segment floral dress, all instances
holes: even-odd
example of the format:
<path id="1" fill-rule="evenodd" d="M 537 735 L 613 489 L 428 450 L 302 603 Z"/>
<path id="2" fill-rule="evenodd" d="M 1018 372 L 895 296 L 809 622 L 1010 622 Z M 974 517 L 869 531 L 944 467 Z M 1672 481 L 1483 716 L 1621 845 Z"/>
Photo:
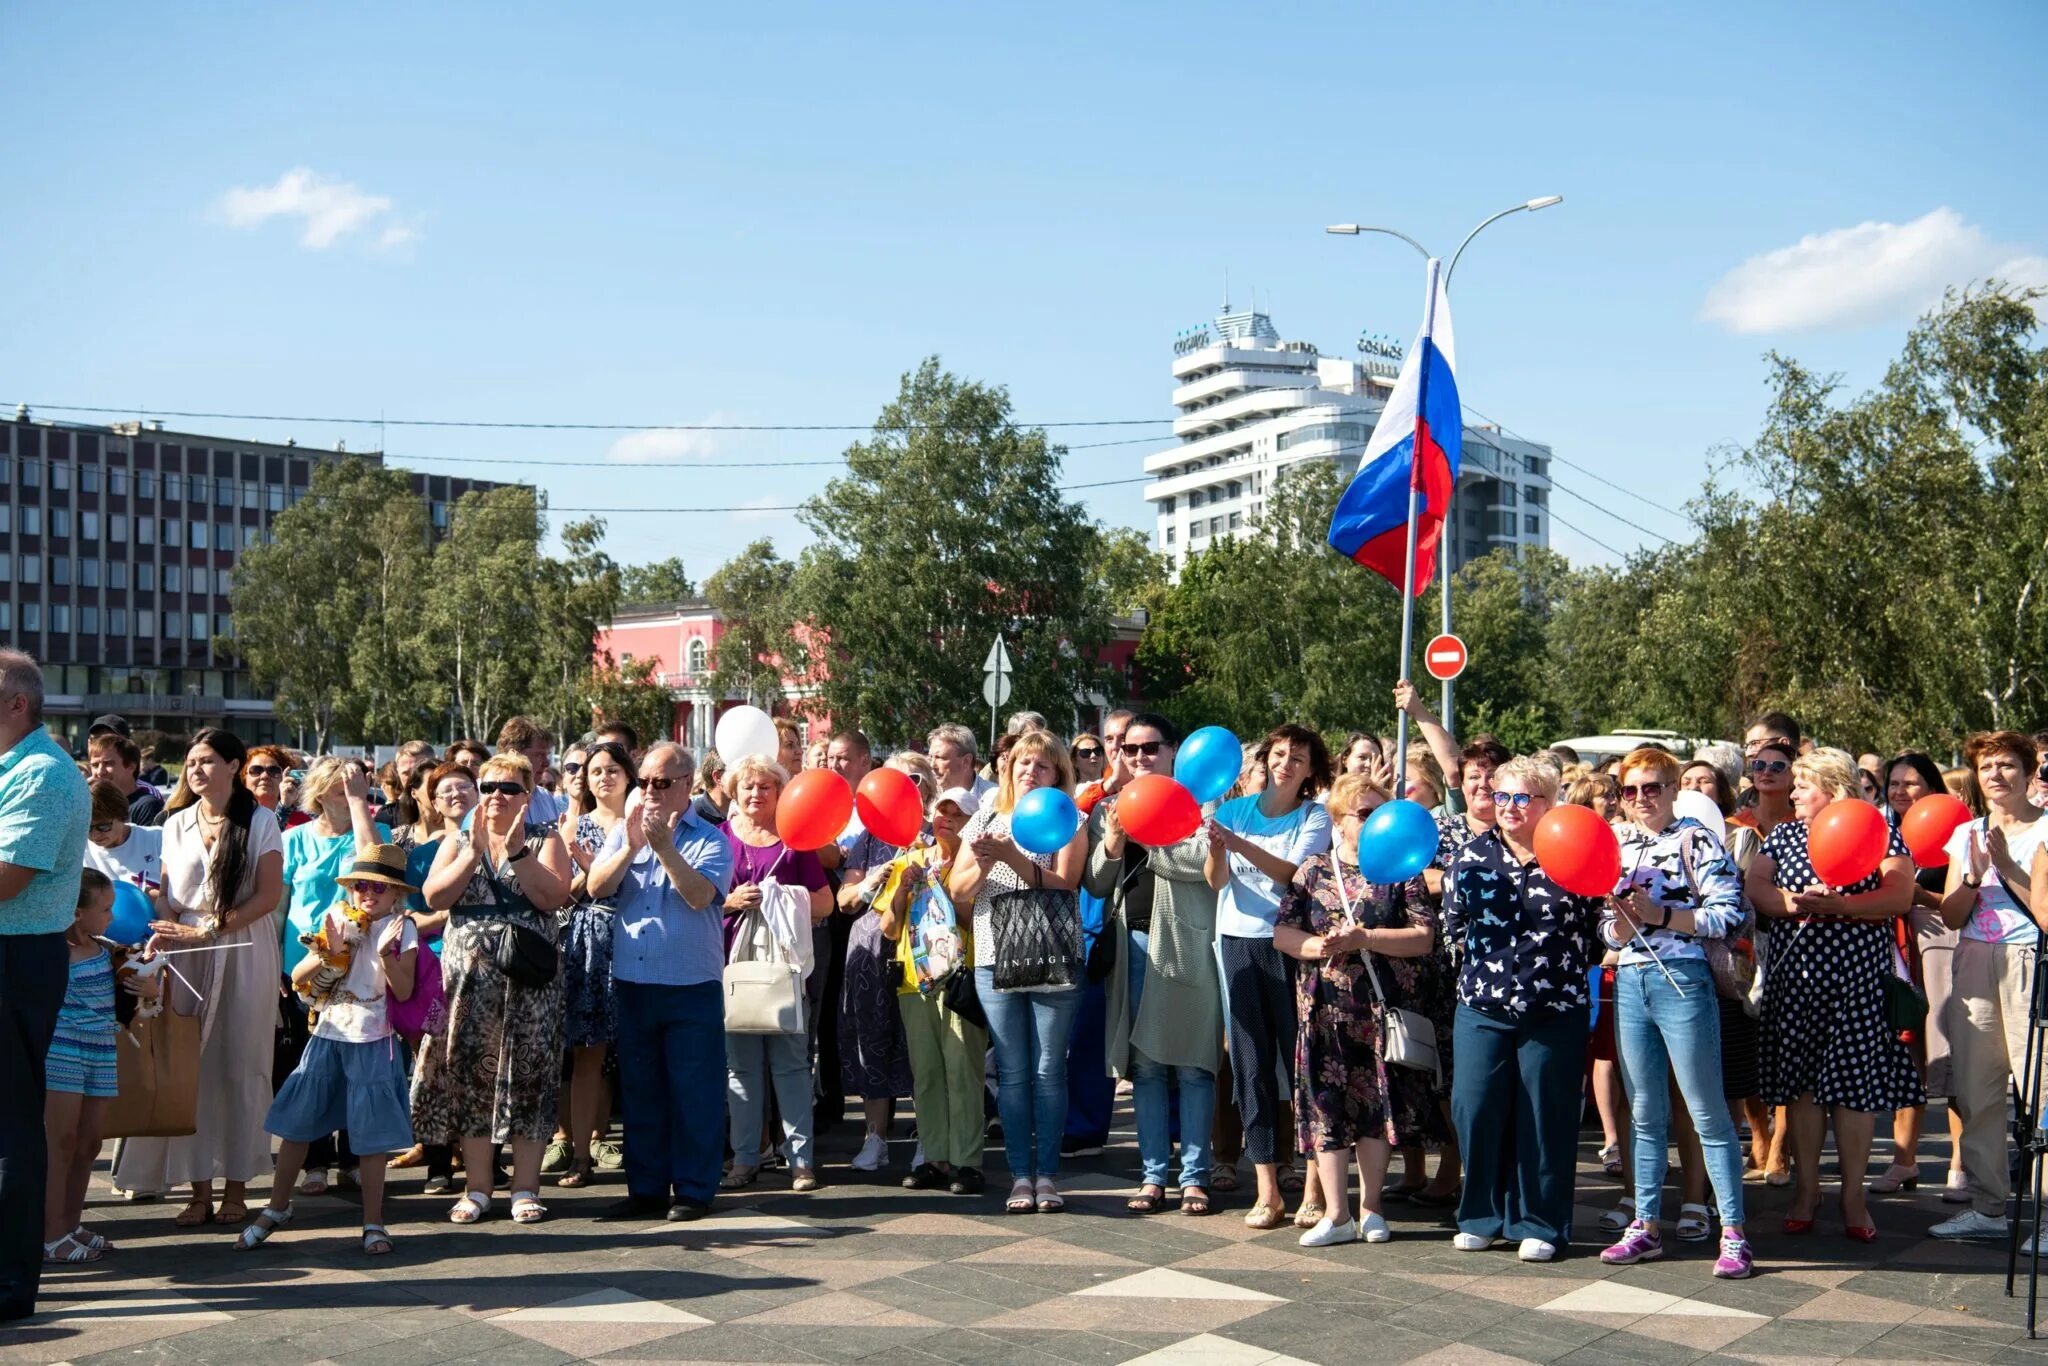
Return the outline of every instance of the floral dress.
<path id="1" fill-rule="evenodd" d="M 612 970 L 614 914 L 609 906 L 585 896 L 561 912 L 561 953 L 565 1044 L 570 1047 L 602 1046 L 613 1042 L 616 1032 L 616 1009 Z M 591 814 L 579 816 L 574 844 L 593 858 L 607 835 Z"/>
<path id="2" fill-rule="evenodd" d="M 537 912 L 502 870 L 479 869 L 473 875 L 452 910 L 441 951 L 447 1019 L 442 1033 L 424 1036 L 416 1068 L 412 1105 L 415 1139 L 422 1144 L 454 1144 L 466 1138 L 545 1141 L 555 1133 L 561 1076 L 563 975 L 559 970 L 543 987 L 528 987 L 511 982 L 496 965 L 494 952 L 499 926 L 512 920 L 554 937 L 556 916 Z M 556 834 L 554 823 L 527 825 L 527 848 L 537 850 Z M 469 830 L 449 836 L 469 844 Z"/>
<path id="3" fill-rule="evenodd" d="M 1820 1106 L 1839 1106 L 1866 1113 L 1885 1113 L 1924 1102 L 1925 1093 L 1911 1053 L 1886 1021 L 1883 978 L 1891 971 L 1893 928 L 1889 921 L 1824 919 L 1778 921 L 1764 975 L 1761 1015 L 1763 1096 L 1776 1106 L 1809 1094 Z M 1788 895 L 1822 882 L 1808 860 L 1808 828 L 1802 820 L 1781 821 L 1763 843 L 1762 852 L 1773 859 L 1772 885 Z M 1876 872 L 1843 892 L 1855 896 L 1878 889 L 1882 872 Z M 1908 852 L 1895 830 L 1891 835 L 1886 857 L 1906 857 Z"/>
<path id="4" fill-rule="evenodd" d="M 1362 955 L 1347 955 L 1335 962 L 1301 963 L 1294 977 L 1299 1027 L 1295 1055 L 1295 1111 L 1300 1151 L 1314 1152 L 1347 1150 L 1363 1139 L 1381 1139 L 1400 1147 L 1447 1138 L 1431 1077 L 1415 1069 L 1386 1067 L 1378 1054 L 1379 1020 L 1385 1008 L 1377 999 Z M 1427 927 L 1435 937 L 1437 923 L 1419 878 L 1400 885 L 1369 884 L 1356 868 L 1344 868 L 1341 893 L 1331 853 L 1323 853 L 1303 861 L 1283 900 L 1276 924 L 1312 935 L 1331 933 L 1354 923 L 1380 928 Z M 1393 1006 L 1413 1009 L 1428 972 L 1427 957 L 1393 958 L 1372 955 L 1380 989 Z"/>
<path id="5" fill-rule="evenodd" d="M 897 955 L 897 945 L 882 939 L 879 918 L 870 900 L 853 921 L 846 950 L 838 1020 L 841 1081 L 845 1094 L 870 1099 L 898 1098 L 911 1095 L 913 1082 L 904 1027 L 896 1002 L 897 984 L 892 980 L 891 965 Z M 901 851 L 864 831 L 842 844 L 849 866 L 870 869 L 886 867 Z"/>

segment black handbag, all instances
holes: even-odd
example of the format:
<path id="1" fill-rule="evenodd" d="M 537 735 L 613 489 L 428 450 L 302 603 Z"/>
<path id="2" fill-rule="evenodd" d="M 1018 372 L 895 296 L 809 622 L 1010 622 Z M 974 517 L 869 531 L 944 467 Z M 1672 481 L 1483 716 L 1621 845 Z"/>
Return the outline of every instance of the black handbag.
<path id="1" fill-rule="evenodd" d="M 1909 981 L 1887 971 L 1883 977 L 1883 994 L 1887 1025 L 1894 1034 L 1923 1030 L 1930 1007 L 1926 996 Z"/>
<path id="2" fill-rule="evenodd" d="M 954 970 L 945 980 L 942 987 L 942 998 L 947 1009 L 975 1027 L 986 1030 L 988 1026 L 987 1016 L 979 996 L 974 974 L 971 969 L 962 966 Z"/>
<path id="3" fill-rule="evenodd" d="M 990 911 L 993 983 L 998 990 L 1075 986 L 1084 980 L 1086 968 L 1078 897 L 1072 890 L 1032 888 L 1000 893 L 991 898 Z"/>
<path id="4" fill-rule="evenodd" d="M 515 921 L 506 920 L 497 923 L 484 932 L 491 938 L 493 964 L 513 983 L 530 988 L 546 987 L 559 973 L 559 952 L 553 940 L 543 932 Z"/>

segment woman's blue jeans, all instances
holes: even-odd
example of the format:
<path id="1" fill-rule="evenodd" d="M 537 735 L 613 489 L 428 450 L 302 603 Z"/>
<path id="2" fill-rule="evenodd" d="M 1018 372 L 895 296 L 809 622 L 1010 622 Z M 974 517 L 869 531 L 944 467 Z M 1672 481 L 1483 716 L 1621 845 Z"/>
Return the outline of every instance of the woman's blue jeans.
<path id="1" fill-rule="evenodd" d="M 1683 997 L 1655 963 L 1628 965 L 1616 970 L 1616 1049 L 1631 1107 L 1632 1165 L 1637 1216 L 1644 1221 L 1658 1220 L 1667 1168 L 1670 1119 L 1670 1078 L 1674 1078 L 1695 1125 L 1723 1225 L 1742 1225 L 1744 1155 L 1722 1087 L 1719 1004 L 1709 967 L 1703 959 L 1665 959 L 1665 966 L 1683 989 Z"/>
<path id="2" fill-rule="evenodd" d="M 1006 1155 L 1013 1179 L 1058 1176 L 1068 1102 L 1066 1060 L 1069 1037 L 1084 991 L 1078 986 L 1049 991 L 996 991 L 991 967 L 975 968 L 976 987 L 987 1019 L 998 1071 L 998 1110 L 1002 1125 Z"/>
<path id="3" fill-rule="evenodd" d="M 1171 1065 L 1154 1061 L 1132 1044 L 1130 1059 L 1138 1143 L 1142 1167 L 1141 1183 L 1165 1187 L 1173 1149 L 1169 1073 L 1178 1077 L 1181 1145 L 1181 1186 L 1207 1187 L 1211 1163 L 1210 1143 L 1216 1096 L 1216 1074 L 1196 1067 Z M 1129 978 L 1131 1019 L 1136 1020 L 1143 989 L 1149 943 L 1146 933 L 1132 930 L 1129 937 Z"/>

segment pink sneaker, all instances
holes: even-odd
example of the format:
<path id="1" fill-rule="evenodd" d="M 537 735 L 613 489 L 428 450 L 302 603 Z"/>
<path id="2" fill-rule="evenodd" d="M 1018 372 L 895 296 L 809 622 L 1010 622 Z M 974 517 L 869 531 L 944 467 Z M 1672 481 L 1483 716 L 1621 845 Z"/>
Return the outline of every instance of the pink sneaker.
<path id="1" fill-rule="evenodd" d="M 1664 1250 L 1660 1234 L 1639 1220 L 1628 1225 L 1620 1241 L 1601 1253 L 1601 1262 L 1610 1265 L 1629 1265 L 1661 1257 Z"/>
<path id="2" fill-rule="evenodd" d="M 1713 1273 L 1716 1278 L 1735 1279 L 1747 1278 L 1753 1271 L 1753 1258 L 1746 1239 L 1724 1231 L 1721 1239 L 1719 1254 L 1713 1268 Z"/>

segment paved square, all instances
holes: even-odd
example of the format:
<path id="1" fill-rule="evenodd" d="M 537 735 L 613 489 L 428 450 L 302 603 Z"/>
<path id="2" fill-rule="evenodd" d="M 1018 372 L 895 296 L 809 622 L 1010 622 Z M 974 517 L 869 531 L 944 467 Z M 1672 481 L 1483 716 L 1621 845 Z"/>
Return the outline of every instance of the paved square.
<path id="1" fill-rule="evenodd" d="M 2048 1342 L 2025 1339 L 2024 1300 L 2003 1297 L 2004 1249 L 1927 1240 L 1926 1228 L 1954 1209 L 1939 1202 L 1940 1156 L 1929 1146 L 1925 1192 L 1872 1200 L 1883 1236 L 1871 1247 L 1848 1242 L 1830 1204 L 1813 1235 L 1787 1238 L 1776 1231 L 1787 1192 L 1749 1183 L 1758 1276 L 1741 1284 L 1711 1279 L 1712 1244 L 1669 1244 L 1664 1261 L 1615 1271 L 1600 1265 L 1594 1220 L 1620 1193 L 1582 1150 L 1578 1241 L 1558 1264 L 1521 1264 L 1510 1249 L 1458 1254 L 1440 1213 L 1392 1201 L 1393 1243 L 1303 1251 L 1291 1229 L 1262 1234 L 1244 1228 L 1242 1192 L 1209 1219 L 1125 1213 L 1136 1162 L 1125 1101 L 1116 1142 L 1103 1157 L 1070 1165 L 1066 1214 L 1005 1216 L 1000 1166 L 979 1199 L 900 1190 L 910 1141 L 891 1144 L 892 1169 L 867 1177 L 846 1168 L 856 1126 L 845 1123 L 826 1142 L 825 1190 L 800 1197 L 775 1173 L 698 1224 L 601 1224 L 592 1217 L 624 1192 L 615 1175 L 582 1192 L 548 1191 L 549 1223 L 515 1227 L 501 1197 L 486 1224 L 458 1229 L 442 1219 L 448 1200 L 421 1195 L 421 1172 L 395 1173 L 389 1221 L 398 1252 L 383 1260 L 360 1255 L 357 1207 L 343 1194 L 299 1201 L 299 1219 L 254 1254 L 235 1251 L 231 1230 L 174 1230 L 175 1202 L 125 1205 L 97 1184 L 88 1216 L 119 1248 L 98 1265 L 47 1271 L 43 1314 L 0 1334 L 0 1362 L 356 1363 L 409 1366 L 454 1362 L 906 1362 L 926 1366 L 1143 1363 L 1147 1366 L 1284 1366 L 1367 1362 L 2048 1361 Z"/>

